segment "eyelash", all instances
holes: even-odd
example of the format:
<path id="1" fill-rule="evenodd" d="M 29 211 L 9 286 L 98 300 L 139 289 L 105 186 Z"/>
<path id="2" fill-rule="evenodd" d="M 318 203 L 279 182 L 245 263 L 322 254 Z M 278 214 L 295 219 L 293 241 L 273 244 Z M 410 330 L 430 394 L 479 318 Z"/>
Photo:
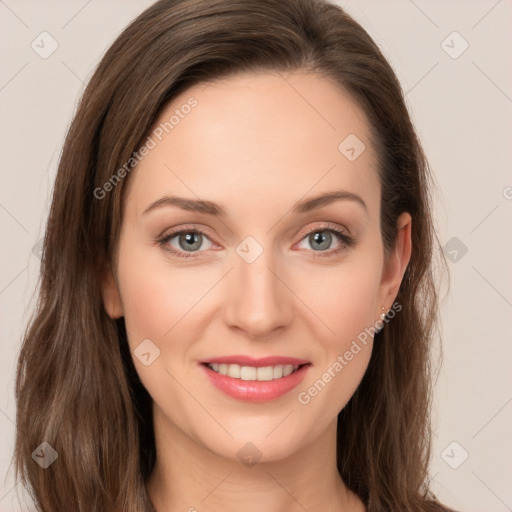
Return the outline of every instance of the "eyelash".
<path id="1" fill-rule="evenodd" d="M 334 233 L 335 237 L 339 240 L 340 246 L 336 249 L 332 249 L 328 251 L 312 251 L 314 257 L 328 257 L 333 256 L 346 249 L 353 247 L 356 241 L 350 236 L 345 233 L 345 230 L 331 224 L 325 224 L 320 226 L 316 226 L 307 230 L 302 236 L 300 242 L 312 233 L 321 232 L 327 232 Z M 180 258 L 190 258 L 197 257 L 194 253 L 204 251 L 199 251 L 185 252 L 177 251 L 168 244 L 170 240 L 178 235 L 185 233 L 190 234 L 190 233 L 199 234 L 209 238 L 207 234 L 200 230 L 195 228 L 187 228 L 165 234 L 155 240 L 164 250 Z"/>

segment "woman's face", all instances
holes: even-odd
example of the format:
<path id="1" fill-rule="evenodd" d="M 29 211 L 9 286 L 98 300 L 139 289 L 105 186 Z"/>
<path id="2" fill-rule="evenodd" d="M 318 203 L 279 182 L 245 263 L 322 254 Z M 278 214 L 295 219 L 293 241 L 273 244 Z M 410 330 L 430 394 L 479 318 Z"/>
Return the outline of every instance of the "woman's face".
<path id="1" fill-rule="evenodd" d="M 326 78 L 297 72 L 288 74 L 247 74 L 190 88 L 171 101 L 155 125 L 146 155 L 129 177 L 116 273 L 117 288 L 109 278 L 104 287 L 105 306 L 112 317 L 124 315 L 135 368 L 154 402 L 155 428 L 177 430 L 217 455 L 238 460 L 253 449 L 261 460 L 277 460 L 300 450 L 336 425 L 337 415 L 353 395 L 367 367 L 373 344 L 371 328 L 379 318 L 381 306 L 390 309 L 409 258 L 410 218 L 406 213 L 400 219 L 400 242 L 386 267 L 379 225 L 380 186 L 368 128 L 363 114 L 350 97 Z M 278 378 L 290 363 L 294 368 L 303 363 L 296 373 Z M 211 369 L 204 363 L 224 359 Z"/>

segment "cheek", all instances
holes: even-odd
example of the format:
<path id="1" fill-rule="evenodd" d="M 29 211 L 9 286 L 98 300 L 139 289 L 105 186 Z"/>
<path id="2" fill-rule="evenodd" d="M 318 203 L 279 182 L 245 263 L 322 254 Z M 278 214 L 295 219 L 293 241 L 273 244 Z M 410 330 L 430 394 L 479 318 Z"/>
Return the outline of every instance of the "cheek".
<path id="1" fill-rule="evenodd" d="M 211 286 L 212 279 L 211 272 L 187 270 L 183 268 L 172 268 L 154 247 L 148 250 L 134 250 L 121 253 L 118 270 L 128 342 L 136 370 L 142 383 L 157 404 L 165 404 L 173 396 L 173 405 L 179 409 L 186 410 L 186 397 L 182 396 L 173 376 L 181 381 L 189 378 L 188 372 L 193 371 L 194 367 L 189 364 L 189 350 L 191 342 L 200 326 L 195 325 L 199 308 L 198 304 Z M 152 359 L 147 366 L 138 355 L 149 351 Z M 141 345 L 144 340 L 150 340 L 152 344 Z"/>
<path id="2" fill-rule="evenodd" d="M 321 322 L 318 339 L 323 346 L 323 356 L 296 398 L 303 407 L 311 405 L 319 416 L 325 415 L 326 422 L 341 410 L 348 402 L 357 388 L 367 368 L 372 352 L 375 320 L 381 273 L 381 267 L 378 260 L 360 253 L 356 259 L 344 262 L 336 267 L 318 267 L 313 270 L 309 268 L 309 286 L 302 285 L 300 296 L 306 298 L 305 302 Z"/>
<path id="3" fill-rule="evenodd" d="M 301 290 L 298 294 L 315 315 L 327 327 L 325 339 L 329 339 L 329 331 L 333 340 L 339 345 L 338 349 L 342 349 L 348 338 L 355 337 L 361 330 L 374 324 L 379 290 L 380 282 L 380 266 L 376 260 L 360 259 L 356 264 L 344 262 L 337 266 L 310 269 L 304 274 L 309 276 L 308 280 L 300 285 Z"/>
<path id="4" fill-rule="evenodd" d="M 134 345 L 146 338 L 162 341 L 177 324 L 181 323 L 187 314 L 201 299 L 211 286 L 212 278 L 211 273 L 200 269 L 193 270 L 181 268 L 171 268 L 155 247 L 150 249 L 127 251 L 121 253 L 118 272 L 120 282 L 125 321 L 130 340 L 130 345 Z"/>
<path id="5" fill-rule="evenodd" d="M 329 329 L 322 328 L 322 336 L 317 337 L 324 349 L 317 352 L 322 355 L 310 376 L 298 392 L 297 400 L 306 411 L 318 418 L 319 423 L 328 422 L 344 408 L 355 392 L 365 373 L 371 356 L 373 345 L 373 334 L 375 303 L 378 291 L 378 276 L 376 272 L 369 271 L 368 267 L 363 267 L 357 272 L 354 266 L 350 272 L 340 271 L 330 273 L 330 278 L 325 277 L 325 282 L 316 274 L 315 283 L 328 286 L 323 294 L 317 286 L 309 295 L 308 304 Z"/>

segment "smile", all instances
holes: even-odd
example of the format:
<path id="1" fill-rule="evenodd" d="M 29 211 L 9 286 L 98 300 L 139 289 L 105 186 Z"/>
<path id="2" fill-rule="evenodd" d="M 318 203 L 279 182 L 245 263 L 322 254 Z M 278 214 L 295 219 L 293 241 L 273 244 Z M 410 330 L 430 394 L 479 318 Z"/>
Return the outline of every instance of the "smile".
<path id="1" fill-rule="evenodd" d="M 280 364 L 264 366 L 249 366 L 232 363 L 210 363 L 204 362 L 198 366 L 206 373 L 207 381 L 223 394 L 241 401 L 257 403 L 266 402 L 276 399 L 290 392 L 302 382 L 312 365 L 308 363 L 298 365 L 286 364 Z"/>

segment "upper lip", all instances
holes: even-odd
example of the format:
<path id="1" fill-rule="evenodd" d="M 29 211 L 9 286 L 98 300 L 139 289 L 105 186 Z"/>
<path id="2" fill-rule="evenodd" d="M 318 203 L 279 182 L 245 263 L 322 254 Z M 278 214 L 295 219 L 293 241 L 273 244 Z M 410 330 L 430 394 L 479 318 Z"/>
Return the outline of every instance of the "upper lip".
<path id="1" fill-rule="evenodd" d="M 261 367 L 283 365 L 295 365 L 299 366 L 310 363 L 309 361 L 292 357 L 280 356 L 271 356 L 260 358 L 255 358 L 244 355 L 229 355 L 219 357 L 211 358 L 201 361 L 201 363 L 206 364 L 218 363 L 219 364 L 237 364 L 241 366 Z"/>

